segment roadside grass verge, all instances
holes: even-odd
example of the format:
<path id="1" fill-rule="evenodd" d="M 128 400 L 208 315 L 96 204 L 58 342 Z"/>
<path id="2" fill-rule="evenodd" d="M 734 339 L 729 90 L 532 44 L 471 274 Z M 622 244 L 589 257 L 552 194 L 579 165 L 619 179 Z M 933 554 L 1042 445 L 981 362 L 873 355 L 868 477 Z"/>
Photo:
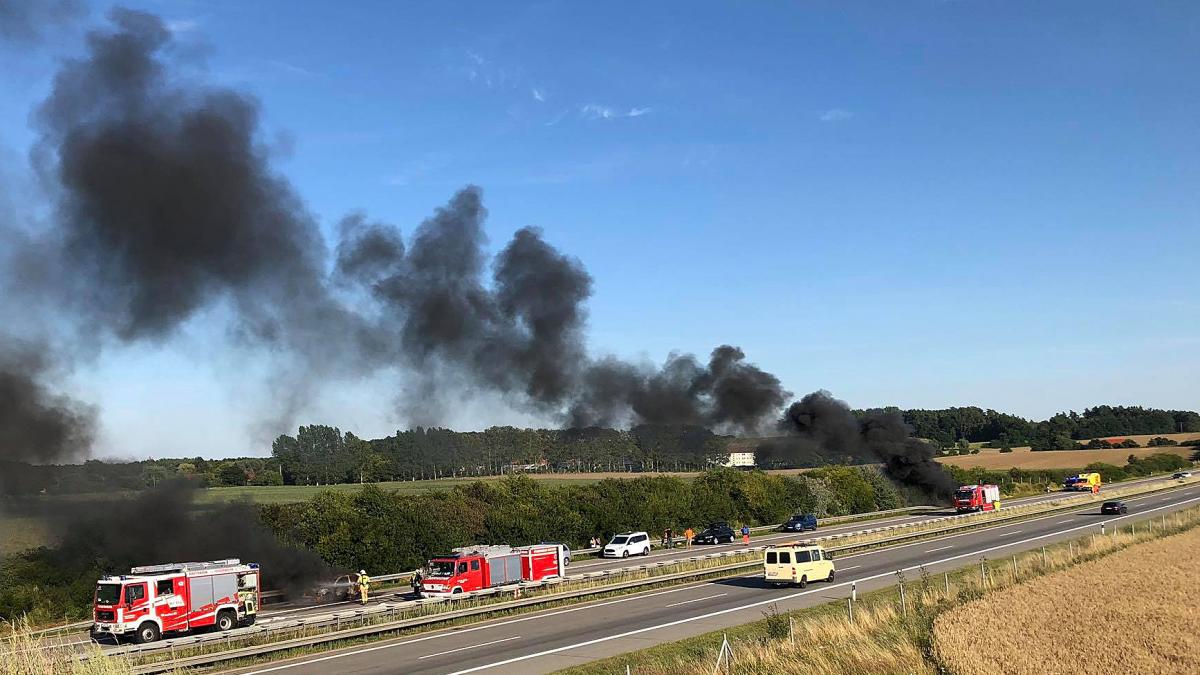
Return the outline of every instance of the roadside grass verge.
<path id="1" fill-rule="evenodd" d="M 47 648 L 24 621 L 17 624 L 7 626 L 8 630 L 4 638 L 0 640 L 0 673 L 7 675 L 130 675 L 132 671 L 127 663 L 122 660 L 103 658 L 98 647 L 92 646 L 88 653 L 94 657 L 84 661 L 76 660 L 77 652 L 70 647 Z"/>
<path id="2" fill-rule="evenodd" d="M 1158 542 L 1170 549 L 1181 532 L 1200 539 L 1200 508 L 1193 508 L 1133 524 L 1104 535 L 1091 535 L 999 560 L 984 560 L 948 573 L 933 576 L 923 570 L 918 579 L 897 578 L 906 590 L 902 604 L 898 585 L 867 594 L 854 604 L 853 619 L 849 618 L 845 600 L 781 614 L 769 607 L 762 620 L 669 643 L 560 671 L 566 675 L 606 675 L 630 670 L 635 675 L 705 675 L 717 672 L 744 674 L 775 673 L 835 674 L 932 673 L 1065 672 L 1078 669 L 1079 661 L 1029 669 L 1014 668 L 1004 660 L 971 669 L 981 649 L 969 645 L 957 652 L 968 666 L 941 661 L 941 643 L 935 641 L 935 622 L 958 611 L 962 630 L 973 633 L 989 631 L 1007 636 L 1006 643 L 1018 651 L 1029 648 L 1032 634 L 1045 641 L 1047 633 L 1058 633 L 1061 659 L 1077 659 L 1080 653 L 1091 653 L 1091 648 L 1081 649 L 1071 630 L 1062 630 L 1063 614 L 1046 598 L 1083 597 L 1089 609 L 1073 619 L 1110 635 L 1112 631 L 1096 618 L 1096 607 L 1115 596 L 1094 593 L 1086 573 L 1076 593 L 1044 590 L 1030 597 L 1027 604 L 1042 605 L 1051 620 L 1041 631 L 1026 628 L 1018 616 L 995 614 L 996 626 L 980 627 L 978 602 L 1044 581 L 1052 585 L 1060 574 L 1077 572 L 1098 560 L 1152 540 L 1172 536 L 1172 542 Z M 1130 570 L 1107 559 L 1095 565 L 1118 577 Z M 1194 659 L 1187 670 L 1175 671 L 1138 667 L 1137 672 L 1196 672 Z M 729 640 L 730 654 L 717 667 L 723 639 Z M 1121 627 L 1136 641 L 1140 632 L 1137 625 Z M 1087 672 L 1118 672 L 1126 668 L 1089 668 Z M 1180 604 L 1184 611 L 1194 611 L 1185 598 Z M 1195 659 L 1193 643 L 1186 648 Z M 1127 553 L 1138 555 L 1137 546 Z M 1125 666 L 1133 662 L 1113 661 Z"/>

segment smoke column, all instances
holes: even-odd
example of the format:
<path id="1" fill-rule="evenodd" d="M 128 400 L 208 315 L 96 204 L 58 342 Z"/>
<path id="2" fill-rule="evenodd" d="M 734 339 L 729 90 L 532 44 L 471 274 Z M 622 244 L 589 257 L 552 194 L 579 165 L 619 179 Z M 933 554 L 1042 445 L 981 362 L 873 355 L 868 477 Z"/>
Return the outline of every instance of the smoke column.
<path id="1" fill-rule="evenodd" d="M 35 117 L 40 136 L 35 153 L 39 166 L 55 184 L 54 227 L 28 243 L 20 257 L 28 267 L 58 270 L 27 281 L 94 350 L 107 339 L 127 343 L 169 341 L 187 321 L 216 306 L 231 310 L 233 339 L 290 361 L 280 374 L 284 420 L 325 382 L 335 377 L 351 379 L 381 368 L 399 367 L 412 378 L 401 404 L 432 406 L 465 388 L 500 393 L 507 403 L 567 425 L 687 424 L 750 434 L 767 428 L 791 396 L 776 377 L 749 362 L 740 348 L 721 344 L 703 361 L 689 354 L 672 354 L 661 366 L 589 353 L 584 335 L 593 280 L 578 259 L 554 249 L 537 228 L 522 228 L 491 257 L 483 228 L 487 215 L 480 188 L 468 185 L 416 228 L 407 244 L 398 227 L 354 214 L 342 220 L 332 253 L 294 187 L 274 169 L 260 129 L 258 101 L 244 93 L 183 78 L 172 65 L 171 35 L 159 17 L 119 8 L 110 13 L 111 27 L 89 32 L 85 56 L 65 62 Z M 921 482 L 929 479 L 928 460 L 897 421 L 881 417 L 865 428 L 849 423 L 844 404 L 818 403 L 809 396 L 788 410 L 796 442 L 851 453 L 870 452 L 899 474 Z M 34 369 L 4 380 L 29 419 L 59 421 L 62 428 L 21 449 L 22 457 L 48 459 L 63 456 L 50 448 L 87 443 L 88 415 L 78 404 L 50 395 Z"/>
<path id="2" fill-rule="evenodd" d="M 937 451 L 935 447 L 911 436 L 911 430 L 897 411 L 868 410 L 861 419 L 855 416 L 848 406 L 825 391 L 818 391 L 807 395 L 787 408 L 778 428 L 789 436 L 765 443 L 759 448 L 765 457 L 777 458 L 793 464 L 804 465 L 815 457 L 827 461 L 878 461 L 883 463 L 886 473 L 899 482 L 916 487 L 933 496 L 948 496 L 957 487 L 949 474 L 933 459 Z"/>
<path id="3" fill-rule="evenodd" d="M 66 573 L 83 574 L 94 571 L 93 565 L 104 573 L 127 573 L 131 567 L 138 565 L 237 558 L 262 565 L 264 583 L 268 588 L 302 592 L 316 579 L 333 577 L 332 570 L 312 551 L 282 544 L 261 521 L 255 508 L 249 503 L 223 504 L 198 512 L 193 503 L 195 490 L 186 479 L 153 487 L 132 499 L 95 504 L 89 515 L 77 514 L 52 554 L 58 570 Z M 134 523 L 141 534 L 130 534 Z"/>
<path id="4" fill-rule="evenodd" d="M 52 393 L 43 382 L 53 369 L 46 352 L 28 344 L 11 340 L 0 344 L 0 460 L 40 463 L 71 460 L 86 455 L 94 437 L 95 413 L 92 408 L 68 397 Z"/>

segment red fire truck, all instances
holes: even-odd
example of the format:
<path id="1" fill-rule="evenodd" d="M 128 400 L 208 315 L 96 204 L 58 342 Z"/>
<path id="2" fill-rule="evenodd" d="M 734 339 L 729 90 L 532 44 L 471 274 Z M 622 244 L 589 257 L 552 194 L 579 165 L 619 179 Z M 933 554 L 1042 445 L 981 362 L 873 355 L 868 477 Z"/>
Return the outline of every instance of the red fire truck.
<path id="1" fill-rule="evenodd" d="M 451 555 L 432 559 L 428 563 L 427 575 L 422 579 L 422 596 L 455 596 L 463 593 L 525 581 L 534 581 L 564 575 L 564 553 L 562 545 L 539 545 L 516 548 L 505 545 L 456 548 Z"/>
<path id="2" fill-rule="evenodd" d="M 164 633 L 214 625 L 222 631 L 253 623 L 260 603 L 260 572 L 257 564 L 243 564 L 236 559 L 218 561 L 179 563 L 134 567 L 129 575 L 109 576 L 98 580 L 94 597 L 93 637 L 107 634 L 118 638 L 129 635 L 138 643 L 154 642 Z"/>
<path id="3" fill-rule="evenodd" d="M 997 485 L 966 485 L 959 488 L 955 495 L 955 505 L 957 512 L 961 513 L 975 511 L 991 511 L 1000 507 L 1000 492 Z"/>

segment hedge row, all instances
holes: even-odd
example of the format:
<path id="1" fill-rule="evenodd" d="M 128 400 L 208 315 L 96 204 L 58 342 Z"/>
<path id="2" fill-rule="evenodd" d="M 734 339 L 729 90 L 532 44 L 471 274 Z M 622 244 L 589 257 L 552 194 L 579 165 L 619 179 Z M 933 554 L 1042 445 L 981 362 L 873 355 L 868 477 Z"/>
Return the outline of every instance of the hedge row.
<path id="1" fill-rule="evenodd" d="M 306 502 L 263 506 L 263 519 L 286 541 L 312 549 L 334 567 L 385 572 L 413 569 L 429 558 L 457 546 L 486 543 L 525 544 L 557 540 L 579 548 L 593 536 L 607 537 L 620 531 L 643 530 L 656 534 L 669 527 L 678 532 L 690 526 L 698 530 L 713 521 L 726 520 L 736 527 L 779 523 L 795 512 L 816 512 L 819 516 L 848 514 L 901 507 L 907 502 L 902 492 L 876 469 L 868 467 L 826 467 L 802 475 L 784 476 L 724 469 L 710 471 L 690 481 L 673 477 L 648 477 L 603 480 L 593 484 L 555 485 L 521 476 L 457 487 L 447 492 L 417 495 L 388 492 L 369 485 L 354 493 L 326 492 Z"/>

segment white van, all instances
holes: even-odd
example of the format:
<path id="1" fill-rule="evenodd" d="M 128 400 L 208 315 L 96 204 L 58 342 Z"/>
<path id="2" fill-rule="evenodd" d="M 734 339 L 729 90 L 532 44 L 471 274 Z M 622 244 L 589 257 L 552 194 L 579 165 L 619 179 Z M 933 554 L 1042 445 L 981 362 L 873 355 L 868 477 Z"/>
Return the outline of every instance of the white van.
<path id="1" fill-rule="evenodd" d="M 764 556 L 764 570 L 766 582 L 773 585 L 796 584 L 802 588 L 806 587 L 809 581 L 833 581 L 835 576 L 835 567 L 831 555 L 818 545 L 799 542 L 767 547 Z"/>
<path id="2" fill-rule="evenodd" d="M 646 532 L 626 532 L 613 537 L 608 544 L 604 546 L 601 552 L 601 557 L 627 557 L 631 555 L 648 555 L 651 547 L 650 539 Z"/>

